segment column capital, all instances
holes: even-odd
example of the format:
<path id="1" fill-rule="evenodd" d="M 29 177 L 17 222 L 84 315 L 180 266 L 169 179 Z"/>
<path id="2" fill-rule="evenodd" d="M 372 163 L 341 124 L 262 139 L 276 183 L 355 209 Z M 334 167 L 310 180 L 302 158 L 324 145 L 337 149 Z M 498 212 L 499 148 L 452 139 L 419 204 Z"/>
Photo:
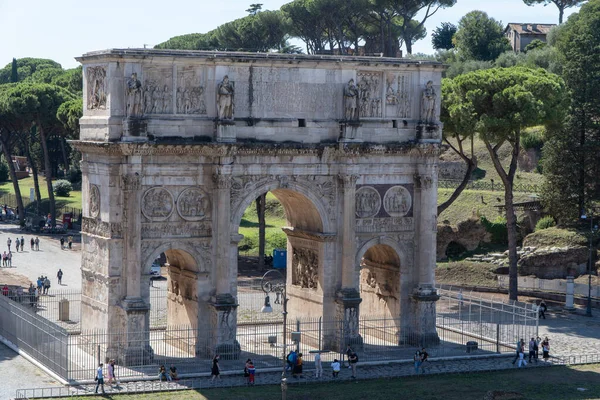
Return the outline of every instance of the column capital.
<path id="1" fill-rule="evenodd" d="M 342 187 L 345 188 L 354 188 L 359 177 L 359 175 L 351 174 L 338 174 L 338 179 L 340 182 Z"/>
<path id="2" fill-rule="evenodd" d="M 122 174 L 120 183 L 123 190 L 139 190 L 141 187 L 141 180 L 142 176 L 137 172 L 135 173 L 130 173 Z"/>
<path id="3" fill-rule="evenodd" d="M 230 189 L 232 184 L 231 176 L 227 175 L 223 175 L 218 173 L 213 173 L 212 178 L 213 181 L 217 189 Z"/>
<path id="4" fill-rule="evenodd" d="M 430 176 L 425 175 L 415 174 L 413 178 L 414 179 L 415 189 L 420 190 L 427 190 L 432 188 L 433 184 L 433 178 Z"/>

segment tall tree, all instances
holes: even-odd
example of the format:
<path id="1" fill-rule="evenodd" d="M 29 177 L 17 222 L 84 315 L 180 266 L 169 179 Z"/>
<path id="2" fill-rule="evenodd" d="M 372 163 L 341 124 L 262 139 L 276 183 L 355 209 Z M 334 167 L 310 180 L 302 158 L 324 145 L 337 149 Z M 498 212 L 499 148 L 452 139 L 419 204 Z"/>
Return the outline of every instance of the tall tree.
<path id="1" fill-rule="evenodd" d="M 600 53 L 597 49 L 600 45 L 600 0 L 593 0 L 582 6 L 579 13 L 573 14 L 561 28 L 560 33 L 556 39 L 556 46 L 562 57 L 564 78 L 571 95 L 571 104 L 565 129 L 550 132 L 550 139 L 544 147 L 544 173 L 547 177 L 542 194 L 552 214 L 564 222 L 577 218 L 589 203 L 600 201 L 600 123 L 600 78 Z"/>
<path id="2" fill-rule="evenodd" d="M 440 9 L 454 6 L 457 0 L 387 0 L 389 8 L 393 10 L 400 17 L 402 22 L 400 26 L 401 34 L 403 38 L 407 53 L 412 54 L 413 35 L 416 29 L 423 27 L 426 21 Z M 413 19 L 417 21 L 416 25 L 412 24 Z M 416 17 L 420 13 L 420 18 Z"/>
<path id="3" fill-rule="evenodd" d="M 49 199 L 52 224 L 56 223 L 56 210 L 52 182 L 52 165 L 48 149 L 48 138 L 60 128 L 60 123 L 57 118 L 57 111 L 61 104 L 69 100 L 73 99 L 73 95 L 58 86 L 46 84 L 40 84 L 20 83 L 6 91 L 6 97 L 3 98 L 4 108 L 6 111 L 14 116 L 18 116 L 22 121 L 28 121 L 35 126 L 38 132 L 44 158 L 44 169 Z"/>
<path id="4" fill-rule="evenodd" d="M 546 6 L 552 3 L 558 8 L 559 12 L 559 24 L 563 23 L 564 10 L 568 8 L 575 7 L 580 5 L 585 2 L 581 0 L 523 0 L 525 4 L 529 6 L 533 6 L 538 4 L 542 4 Z"/>
<path id="5" fill-rule="evenodd" d="M 531 69 L 520 67 L 481 70 L 458 76 L 447 83 L 445 98 L 448 102 L 447 106 L 449 117 L 460 121 L 460 125 L 466 127 L 471 126 L 484 142 L 495 168 L 503 183 L 508 235 L 509 259 L 509 299 L 517 300 L 517 229 L 513 203 L 513 186 L 521 144 L 521 132 L 526 127 L 544 124 L 553 129 L 560 125 L 565 107 L 565 94 L 564 83 L 561 78 L 542 69 Z M 511 156 L 508 165 L 503 165 L 498 153 L 501 146 L 507 143 L 511 146 Z"/>
<path id="6" fill-rule="evenodd" d="M 254 3 L 250 5 L 249 9 L 245 10 L 251 15 L 255 15 L 262 10 L 262 3 Z"/>
<path id="7" fill-rule="evenodd" d="M 484 11 L 472 11 L 463 16 L 459 22 L 458 28 L 453 40 L 461 58 L 485 61 L 494 61 L 502 52 L 510 50 L 510 44 L 507 38 L 504 36 L 502 23 L 490 17 Z"/>
<path id="8" fill-rule="evenodd" d="M 14 57 L 12 60 L 11 69 L 11 77 L 10 82 L 14 83 L 18 82 L 18 70 L 17 61 Z"/>
<path id="9" fill-rule="evenodd" d="M 453 24 L 448 22 L 444 22 L 432 32 L 432 45 L 434 49 L 439 50 L 449 50 L 455 47 L 453 40 L 453 36 L 457 31 L 457 27 Z"/>

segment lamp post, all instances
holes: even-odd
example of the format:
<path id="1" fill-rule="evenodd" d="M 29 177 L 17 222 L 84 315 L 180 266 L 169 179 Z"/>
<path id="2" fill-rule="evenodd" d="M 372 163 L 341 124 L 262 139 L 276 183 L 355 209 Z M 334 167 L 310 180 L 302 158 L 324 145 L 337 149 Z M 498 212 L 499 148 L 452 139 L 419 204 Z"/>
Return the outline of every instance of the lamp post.
<path id="1" fill-rule="evenodd" d="M 593 238 L 595 233 L 598 229 L 598 226 L 593 224 L 593 213 L 590 213 L 590 227 L 589 250 L 588 273 L 588 295 L 586 311 L 586 316 L 591 317 L 592 315 L 592 302 L 591 298 L 592 280 L 593 255 Z M 588 215 L 584 214 L 580 217 L 586 221 Z"/>
<path id="2" fill-rule="evenodd" d="M 286 277 L 278 270 L 273 269 L 266 272 L 261 279 L 261 287 L 265 295 L 265 303 L 261 310 L 264 313 L 271 313 L 273 310 L 270 304 L 270 298 L 269 293 L 276 293 L 276 298 L 275 302 L 278 303 L 281 299 L 283 310 L 283 323 L 282 346 L 283 350 L 282 363 L 281 388 L 282 400 L 286 400 L 287 389 L 286 368 L 286 339 L 287 317 L 287 303 L 288 301 L 286 289 Z"/>

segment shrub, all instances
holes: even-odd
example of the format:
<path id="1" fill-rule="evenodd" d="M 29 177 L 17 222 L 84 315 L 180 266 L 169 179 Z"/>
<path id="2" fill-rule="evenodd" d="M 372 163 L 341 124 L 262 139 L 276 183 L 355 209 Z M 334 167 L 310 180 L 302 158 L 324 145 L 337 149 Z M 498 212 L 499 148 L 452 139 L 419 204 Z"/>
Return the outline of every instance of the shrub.
<path id="1" fill-rule="evenodd" d="M 68 172 L 66 177 L 71 184 L 76 184 L 81 182 L 82 177 L 82 173 L 80 169 L 75 169 L 71 168 Z"/>
<path id="2" fill-rule="evenodd" d="M 71 182 L 70 182 L 66 180 L 58 180 L 53 183 L 53 190 L 56 196 L 65 197 L 69 197 L 70 193 L 73 189 Z"/>
<path id="3" fill-rule="evenodd" d="M 3 159 L 1 163 L 0 161 L 0 182 L 7 182 L 9 178 L 9 170 L 8 166 L 4 160 Z"/>
<path id="4" fill-rule="evenodd" d="M 507 223 L 505 218 L 500 216 L 496 218 L 493 222 L 488 220 L 485 216 L 481 216 L 481 222 L 487 232 L 491 233 L 491 243 L 496 244 L 506 245 L 508 242 Z"/>
<path id="5" fill-rule="evenodd" d="M 256 237 L 245 236 L 240 242 L 238 246 L 239 251 L 244 252 L 248 252 L 254 248 L 258 248 L 258 244 L 256 240 L 255 242 Z"/>
<path id="6" fill-rule="evenodd" d="M 536 127 L 534 128 L 528 129 L 522 132 L 521 137 L 521 147 L 524 149 L 534 149 L 539 150 L 543 147 L 544 141 L 544 135 L 545 131 L 543 127 Z"/>
<path id="7" fill-rule="evenodd" d="M 537 223 L 535 227 L 535 232 L 552 227 L 553 227 L 557 224 L 552 216 L 547 216 L 542 218 L 537 222 Z"/>

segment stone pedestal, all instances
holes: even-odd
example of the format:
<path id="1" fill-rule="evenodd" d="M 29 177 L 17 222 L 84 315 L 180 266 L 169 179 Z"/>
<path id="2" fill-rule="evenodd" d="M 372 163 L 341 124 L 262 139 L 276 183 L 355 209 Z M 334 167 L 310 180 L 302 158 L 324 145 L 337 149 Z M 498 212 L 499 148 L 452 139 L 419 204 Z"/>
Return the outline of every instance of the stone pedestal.
<path id="1" fill-rule="evenodd" d="M 423 285 L 414 290 L 412 296 L 415 320 L 412 331 L 403 333 L 404 339 L 416 346 L 423 347 L 438 345 L 440 341 L 436 328 L 436 302 L 439 298 L 437 291 L 433 286 Z"/>
<path id="2" fill-rule="evenodd" d="M 331 347 L 343 351 L 348 344 L 356 351 L 362 351 L 363 347 L 363 339 L 359 332 L 359 306 L 362 301 L 357 290 L 353 288 L 345 288 L 338 291 L 336 299 L 337 315 L 337 320 L 342 321 L 339 330 L 340 331 L 336 336 L 336 343 Z"/>
<path id="3" fill-rule="evenodd" d="M 349 121 L 340 123 L 340 137 L 339 142 L 362 142 L 362 136 L 359 128 L 361 126 L 360 122 L 356 121 Z"/>
<path id="4" fill-rule="evenodd" d="M 566 288 L 565 309 L 568 311 L 573 311 L 575 310 L 574 303 L 574 277 L 572 276 L 567 276 L 566 281 Z"/>
<path id="5" fill-rule="evenodd" d="M 219 354 L 222 359 L 239 359 L 241 348 L 239 343 L 236 339 L 236 310 L 238 306 L 233 296 L 229 294 L 218 294 L 213 300 L 211 304 L 213 311 L 210 336 L 211 346 L 203 351 L 200 348 L 199 350 L 204 353 L 209 350 L 211 354 L 201 354 L 205 356 L 212 356 Z"/>
<path id="6" fill-rule="evenodd" d="M 228 120 L 218 120 L 215 125 L 216 133 L 216 141 L 222 143 L 231 143 L 236 142 L 236 129 L 234 121 Z"/>
<path id="7" fill-rule="evenodd" d="M 441 134 L 441 127 L 436 124 L 427 124 L 419 123 L 416 127 L 416 139 L 420 141 L 427 141 L 438 142 L 441 137 L 440 132 Z"/>
<path id="8" fill-rule="evenodd" d="M 134 140 L 136 138 L 140 138 L 146 140 L 147 123 L 145 119 L 133 117 L 129 117 L 123 120 L 123 133 L 124 139 L 128 138 Z"/>
<path id="9" fill-rule="evenodd" d="M 122 303 L 122 307 L 125 313 L 126 323 L 126 330 L 125 337 L 121 338 L 122 343 L 125 347 L 124 351 L 116 356 L 107 354 L 107 358 L 113 358 L 120 361 L 123 366 L 132 365 L 145 365 L 153 361 L 154 354 L 153 350 L 149 344 L 149 314 L 150 306 L 141 298 L 125 298 Z"/>

